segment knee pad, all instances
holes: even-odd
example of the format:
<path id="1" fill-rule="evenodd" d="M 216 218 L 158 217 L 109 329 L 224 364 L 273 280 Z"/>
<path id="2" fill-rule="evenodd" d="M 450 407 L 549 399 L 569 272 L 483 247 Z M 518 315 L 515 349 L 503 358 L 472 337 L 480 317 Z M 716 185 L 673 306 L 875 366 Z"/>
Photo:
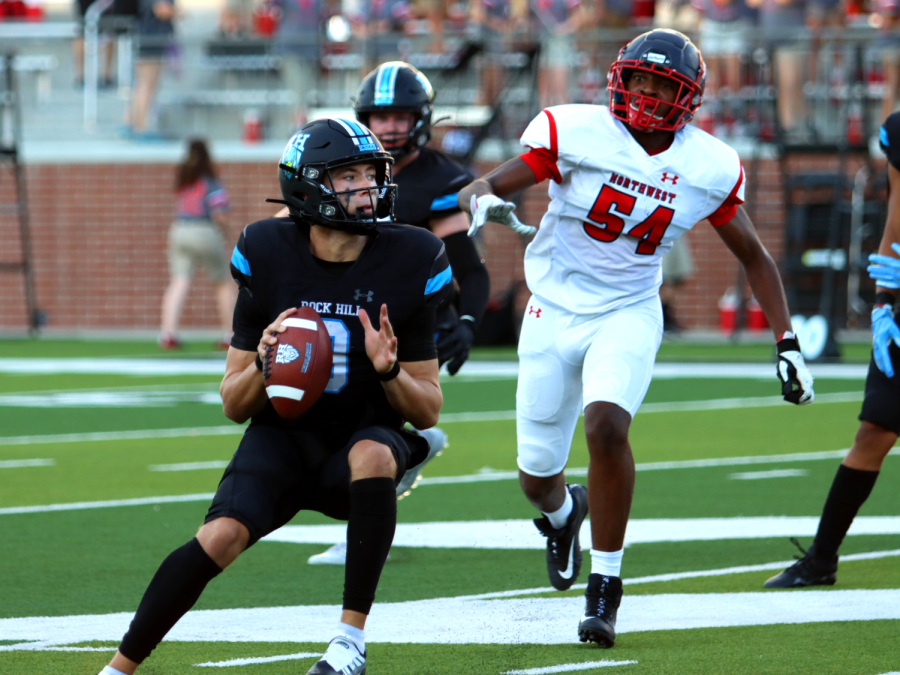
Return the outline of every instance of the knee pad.
<path id="1" fill-rule="evenodd" d="M 561 408 L 565 386 L 562 367 L 557 358 L 543 352 L 525 352 L 520 355 L 520 367 L 516 398 L 518 416 L 532 421 L 545 421 L 551 419 Z"/>
<path id="2" fill-rule="evenodd" d="M 559 425 L 541 423 L 519 417 L 517 425 L 518 449 L 518 466 L 524 472 L 535 477 L 543 477 L 555 475 L 564 469 L 567 462 L 571 441 L 571 433 L 567 439 Z"/>

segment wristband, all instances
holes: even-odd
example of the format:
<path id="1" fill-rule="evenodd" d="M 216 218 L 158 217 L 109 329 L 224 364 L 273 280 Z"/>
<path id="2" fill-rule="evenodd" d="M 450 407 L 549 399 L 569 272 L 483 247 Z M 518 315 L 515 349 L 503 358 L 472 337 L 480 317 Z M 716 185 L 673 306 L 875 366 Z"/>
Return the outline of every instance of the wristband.
<path id="1" fill-rule="evenodd" d="M 400 362 L 396 360 L 391 370 L 386 373 L 377 373 L 378 379 L 382 382 L 387 382 L 392 380 L 396 378 L 399 374 L 401 369 L 399 363 Z"/>
<path id="2" fill-rule="evenodd" d="M 884 305 L 888 306 L 893 307 L 896 299 L 895 295 L 887 291 L 881 291 L 876 293 L 875 298 L 875 306 Z"/>
<path id="3" fill-rule="evenodd" d="M 796 337 L 786 337 L 776 342 L 777 353 L 780 354 L 786 351 L 800 351 L 799 343 Z"/>

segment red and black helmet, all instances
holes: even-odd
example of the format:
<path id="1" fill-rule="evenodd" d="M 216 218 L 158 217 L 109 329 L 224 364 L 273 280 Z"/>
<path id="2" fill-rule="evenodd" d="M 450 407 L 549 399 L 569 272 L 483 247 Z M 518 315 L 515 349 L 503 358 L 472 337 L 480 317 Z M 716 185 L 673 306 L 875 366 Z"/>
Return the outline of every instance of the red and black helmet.
<path id="1" fill-rule="evenodd" d="M 690 122 L 701 104 L 706 78 L 706 67 L 698 48 L 682 33 L 668 29 L 656 29 L 636 37 L 622 48 L 617 59 L 610 68 L 607 88 L 610 94 L 610 110 L 615 117 L 638 131 L 677 131 Z M 643 71 L 665 76 L 675 82 L 679 87 L 675 100 L 665 117 L 657 116 L 656 112 L 663 103 L 659 99 L 627 91 L 628 80 L 635 71 Z"/>

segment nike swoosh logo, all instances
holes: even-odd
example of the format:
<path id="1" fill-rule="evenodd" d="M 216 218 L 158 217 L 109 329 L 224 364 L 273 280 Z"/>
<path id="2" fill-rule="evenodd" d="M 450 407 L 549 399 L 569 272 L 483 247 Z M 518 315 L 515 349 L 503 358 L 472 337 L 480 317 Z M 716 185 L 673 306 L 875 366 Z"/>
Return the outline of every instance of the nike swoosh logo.
<path id="1" fill-rule="evenodd" d="M 558 575 L 564 579 L 568 579 L 572 577 L 573 572 L 574 558 L 574 549 L 577 541 L 576 537 L 578 536 L 576 532 L 576 535 L 572 539 L 571 547 L 568 559 L 568 564 L 565 572 L 559 572 Z"/>

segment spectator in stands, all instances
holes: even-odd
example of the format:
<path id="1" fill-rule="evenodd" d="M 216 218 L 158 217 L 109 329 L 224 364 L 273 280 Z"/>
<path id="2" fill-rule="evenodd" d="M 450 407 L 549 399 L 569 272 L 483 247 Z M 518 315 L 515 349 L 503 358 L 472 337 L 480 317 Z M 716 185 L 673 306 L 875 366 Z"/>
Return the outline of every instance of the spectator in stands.
<path id="1" fill-rule="evenodd" d="M 589 23 L 589 16 L 580 0 L 530 0 L 530 10 L 534 29 L 540 36 L 542 50 L 539 80 L 539 87 L 541 106 L 546 107 L 570 102 L 568 89 L 569 71 L 575 64 L 575 52 L 573 45 L 575 34 Z"/>
<path id="2" fill-rule="evenodd" d="M 375 68 L 382 62 L 398 60 L 399 56 L 399 42 L 403 35 L 405 23 L 414 16 L 412 6 L 409 0 L 362 0 L 357 7 L 357 11 L 350 16 L 355 35 L 362 43 L 362 50 L 365 56 L 365 62 L 362 69 L 364 75 Z"/>
<path id="3" fill-rule="evenodd" d="M 809 130 L 804 123 L 805 107 L 803 95 L 804 45 L 798 41 L 805 35 L 806 17 L 805 0 L 746 0 L 749 7 L 759 9 L 759 28 L 775 51 L 774 61 L 777 92 L 777 109 L 779 122 L 788 142 L 809 142 Z"/>
<path id="4" fill-rule="evenodd" d="M 204 140 L 190 140 L 187 157 L 176 171 L 175 189 L 177 194 L 175 217 L 169 232 L 168 249 L 170 283 L 163 296 L 161 329 L 159 344 L 162 349 L 178 348 L 181 343 L 177 336 L 178 323 L 195 269 L 198 265 L 204 267 L 210 280 L 216 284 L 216 298 L 223 336 L 218 346 L 226 350 L 230 344 L 231 322 L 235 299 L 235 287 L 231 281 L 228 260 L 224 252 L 224 239 L 228 226 L 229 195 L 218 179 Z"/>
<path id="5" fill-rule="evenodd" d="M 884 120 L 894 111 L 897 97 L 900 86 L 900 0 L 875 0 L 874 5 L 875 14 L 880 24 L 879 35 L 874 46 L 881 52 L 884 72 L 884 90 L 880 120 Z"/>
<path id="6" fill-rule="evenodd" d="M 469 22 L 470 30 L 483 49 L 485 58 L 481 74 L 481 85 L 477 103 L 483 105 L 494 105 L 502 89 L 505 77 L 505 70 L 501 61 L 502 54 L 510 50 L 509 36 L 514 26 L 511 0 L 471 0 L 469 4 Z"/>
<path id="7" fill-rule="evenodd" d="M 135 84 L 130 108 L 126 112 L 125 124 L 122 130 L 123 135 L 139 141 L 150 141 L 161 140 L 159 133 L 148 131 L 147 126 L 148 113 L 154 101 L 165 57 L 174 34 L 174 23 L 177 13 L 173 0 L 139 0 L 139 8 L 137 26 L 138 47 L 135 68 Z"/>
<path id="8" fill-rule="evenodd" d="M 753 29 L 757 19 L 757 10 L 749 7 L 745 0 L 692 0 L 692 7 L 696 10 L 698 18 L 699 45 L 708 69 L 708 76 L 706 90 L 707 94 L 716 94 L 722 86 L 736 93 L 741 88 L 740 73 L 740 55 L 748 53 L 748 33 Z"/>
<path id="9" fill-rule="evenodd" d="M 320 57 L 320 25 L 332 12 L 326 0 L 274 0 L 273 4 L 282 11 L 275 37 L 276 51 L 282 56 L 282 74 L 285 87 L 298 94 L 299 99 L 294 126 L 299 127 L 306 123 L 307 106 L 311 103 L 308 99 L 308 92 L 315 87 Z"/>
<path id="10" fill-rule="evenodd" d="M 631 26 L 631 21 L 633 6 L 633 0 L 595 0 L 594 5 L 594 19 L 597 27 L 601 29 L 612 29 L 625 28 Z"/>

